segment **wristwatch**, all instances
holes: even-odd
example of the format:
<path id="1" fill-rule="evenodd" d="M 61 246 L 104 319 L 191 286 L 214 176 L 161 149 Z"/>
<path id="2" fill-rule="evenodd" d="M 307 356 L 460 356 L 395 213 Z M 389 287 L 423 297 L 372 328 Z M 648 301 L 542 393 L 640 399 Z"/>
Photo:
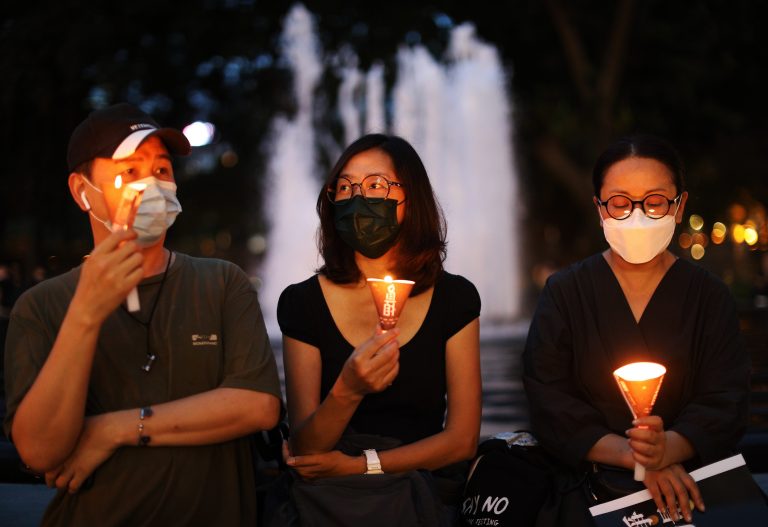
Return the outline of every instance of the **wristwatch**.
<path id="1" fill-rule="evenodd" d="M 375 449 L 367 449 L 363 451 L 366 458 L 367 469 L 365 474 L 383 474 L 379 457 Z"/>

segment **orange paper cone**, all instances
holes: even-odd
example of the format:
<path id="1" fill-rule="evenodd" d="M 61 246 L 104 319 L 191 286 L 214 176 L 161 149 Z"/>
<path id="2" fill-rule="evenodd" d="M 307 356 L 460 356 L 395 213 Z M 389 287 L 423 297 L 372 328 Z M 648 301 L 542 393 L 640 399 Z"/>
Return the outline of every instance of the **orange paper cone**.
<path id="1" fill-rule="evenodd" d="M 383 330 L 388 330 L 394 328 L 397 322 L 403 307 L 409 296 L 411 290 L 415 282 L 408 280 L 394 280 L 388 276 L 384 279 L 368 278 L 367 281 L 370 289 L 379 315 L 379 322 Z"/>
<path id="2" fill-rule="evenodd" d="M 650 415 L 660 389 L 666 371 L 665 367 L 657 363 L 645 362 L 638 362 L 629 364 L 617 369 L 613 373 L 622 394 L 635 419 Z M 645 468 L 637 462 L 635 468 L 635 480 L 643 481 L 645 477 Z"/>

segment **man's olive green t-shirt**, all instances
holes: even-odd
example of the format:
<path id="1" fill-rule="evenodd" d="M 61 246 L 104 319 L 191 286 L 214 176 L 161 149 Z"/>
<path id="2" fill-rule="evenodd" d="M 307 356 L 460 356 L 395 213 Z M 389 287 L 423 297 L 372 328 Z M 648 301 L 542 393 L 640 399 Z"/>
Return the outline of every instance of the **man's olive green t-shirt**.
<path id="1" fill-rule="evenodd" d="M 138 285 L 142 311 L 130 315 L 121 305 L 102 324 L 94 358 L 86 405 L 86 415 L 160 404 L 221 387 L 247 389 L 281 396 L 277 371 L 255 291 L 245 274 L 235 265 L 221 260 L 195 258 L 176 253 L 161 289 L 162 274 L 144 280 Z M 71 495 L 59 491 L 47 511 L 42 525 L 93 526 L 141 525 L 166 526 L 227 526 L 254 525 L 256 516 L 255 489 L 251 450 L 246 437 L 222 443 L 190 447 L 122 447 L 94 472 L 91 486 Z M 9 435 L 16 410 L 41 369 L 51 349 L 76 288 L 80 272 L 80 267 L 31 288 L 18 300 L 11 315 L 5 353 L 7 408 L 5 431 Z M 157 358 L 149 372 L 143 371 L 149 347 Z M 157 306 L 149 317 L 156 298 Z"/>

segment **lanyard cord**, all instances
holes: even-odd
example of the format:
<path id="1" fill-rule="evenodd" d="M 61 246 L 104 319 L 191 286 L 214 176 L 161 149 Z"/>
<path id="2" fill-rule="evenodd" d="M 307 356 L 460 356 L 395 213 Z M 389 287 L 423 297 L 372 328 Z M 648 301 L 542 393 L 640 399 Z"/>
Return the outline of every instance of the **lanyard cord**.
<path id="1" fill-rule="evenodd" d="M 125 309 L 130 317 L 140 324 L 145 327 L 146 333 L 146 339 L 147 361 L 141 368 L 144 372 L 149 373 L 153 364 L 157 359 L 157 355 L 150 350 L 150 326 L 162 292 L 173 257 L 173 252 L 169 251 L 168 260 L 156 295 L 150 311 L 148 320 L 144 322 Z M 125 308 L 121 303 L 121 307 Z"/>

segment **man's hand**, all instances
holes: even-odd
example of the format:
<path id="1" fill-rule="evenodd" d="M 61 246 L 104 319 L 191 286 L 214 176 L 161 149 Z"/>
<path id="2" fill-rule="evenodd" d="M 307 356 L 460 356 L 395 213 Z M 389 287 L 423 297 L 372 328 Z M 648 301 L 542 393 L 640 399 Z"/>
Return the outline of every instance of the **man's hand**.
<path id="1" fill-rule="evenodd" d="M 302 478 L 310 480 L 318 478 L 359 474 L 363 474 L 366 469 L 366 464 L 362 456 L 353 457 L 345 454 L 337 450 L 333 450 L 325 453 L 300 456 L 292 456 L 289 449 L 288 443 L 283 441 L 283 458 L 287 465 L 296 470 Z"/>
<path id="2" fill-rule="evenodd" d="M 96 246 L 82 267 L 76 289 L 49 354 L 32 385 L 19 405 L 13 423 L 12 434 L 20 455 L 28 465 L 41 472 L 51 472 L 60 468 L 73 454 L 83 432 L 85 405 L 93 360 L 102 323 L 125 299 L 132 288 L 138 284 L 143 275 L 141 250 L 133 240 L 137 235 L 132 231 L 121 231 L 111 234 Z"/>
<path id="3" fill-rule="evenodd" d="M 693 479 L 680 464 L 674 464 L 661 470 L 647 470 L 644 483 L 651 494 L 657 507 L 661 511 L 668 510 L 673 520 L 677 521 L 681 518 L 678 512 L 679 507 L 686 522 L 692 522 L 691 505 L 691 500 L 699 511 L 704 512 L 705 506 L 698 487 Z"/>
<path id="4" fill-rule="evenodd" d="M 127 296 L 130 291 L 139 283 L 143 275 L 142 263 L 143 259 L 141 249 L 133 240 L 137 236 L 133 230 L 112 233 L 98 245 L 94 249 L 83 264 L 77 288 L 71 303 L 90 322 L 100 324 Z"/>
<path id="5" fill-rule="evenodd" d="M 88 477 L 113 454 L 118 445 L 111 439 L 107 422 L 110 414 L 104 414 L 85 419 L 83 429 L 75 449 L 70 456 L 63 464 L 45 474 L 46 485 L 53 487 L 73 493 L 77 492 Z"/>

